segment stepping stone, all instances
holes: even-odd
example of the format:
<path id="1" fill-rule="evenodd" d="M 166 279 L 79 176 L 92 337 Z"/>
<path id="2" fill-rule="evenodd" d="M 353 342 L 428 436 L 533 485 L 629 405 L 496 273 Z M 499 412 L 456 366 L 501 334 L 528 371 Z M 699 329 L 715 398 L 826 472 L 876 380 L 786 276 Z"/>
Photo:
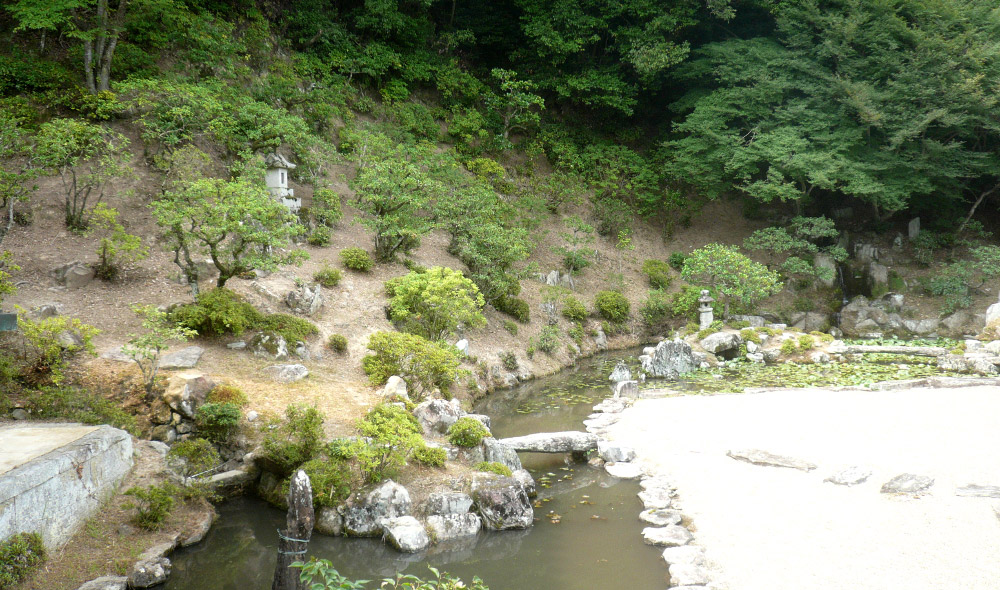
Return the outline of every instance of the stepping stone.
<path id="1" fill-rule="evenodd" d="M 757 465 L 768 466 L 791 468 L 809 472 L 810 470 L 816 469 L 816 465 L 800 459 L 773 454 L 762 450 L 754 449 L 749 450 L 731 451 L 727 452 L 727 456 L 742 461 Z"/>
<path id="2" fill-rule="evenodd" d="M 641 521 L 656 526 L 680 525 L 682 518 L 682 513 L 677 510 L 658 508 L 660 509 L 648 509 L 640 513 L 639 517 Z"/>
<path id="3" fill-rule="evenodd" d="M 642 468 L 633 463 L 621 462 L 605 463 L 605 469 L 609 475 L 622 479 L 638 479 L 642 477 L 643 473 Z"/>
<path id="4" fill-rule="evenodd" d="M 956 489 L 956 495 L 968 497 L 979 497 L 1000 498 L 1000 486 L 986 486 L 974 484 L 970 484 Z"/>
<path id="5" fill-rule="evenodd" d="M 671 493 L 676 492 L 676 487 L 671 480 L 662 476 L 658 476 L 654 477 L 648 477 L 641 480 L 640 485 L 643 491 L 654 489 L 659 489 L 661 488 L 670 490 Z"/>
<path id="6" fill-rule="evenodd" d="M 648 490 L 640 492 L 638 495 L 643 504 L 645 509 L 663 509 L 670 508 L 672 504 L 672 498 L 673 494 L 669 488 L 652 488 Z"/>
<path id="7" fill-rule="evenodd" d="M 644 541 L 647 544 L 664 546 L 669 547 L 676 547 L 686 545 L 693 540 L 693 536 L 687 529 L 682 526 L 676 525 L 671 525 L 664 527 L 647 527 L 643 529 L 642 533 Z"/>
<path id="8" fill-rule="evenodd" d="M 829 482 L 837 485 L 850 486 L 856 485 L 865 482 L 872 474 L 871 470 L 856 466 L 852 466 L 842 470 L 825 479 L 824 482 Z"/>
<path id="9" fill-rule="evenodd" d="M 922 492 L 926 490 L 933 485 L 934 479 L 929 477 L 905 473 L 897 476 L 884 484 L 881 488 L 881 493 L 903 493 L 914 494 Z"/>
<path id="10" fill-rule="evenodd" d="M 164 369 L 185 369 L 194 368 L 197 364 L 205 350 L 201 347 L 197 346 L 190 346 L 175 352 L 164 355 L 160 361 L 159 368 Z"/>
<path id="11" fill-rule="evenodd" d="M 700 565 L 677 563 L 669 566 L 668 570 L 670 575 L 670 585 L 675 587 L 680 586 L 703 585 L 709 583 L 709 578 L 707 570 Z"/>
<path id="12" fill-rule="evenodd" d="M 704 565 L 706 561 L 704 548 L 692 545 L 686 545 L 684 546 L 666 548 L 661 555 L 669 567 L 678 564 Z"/>

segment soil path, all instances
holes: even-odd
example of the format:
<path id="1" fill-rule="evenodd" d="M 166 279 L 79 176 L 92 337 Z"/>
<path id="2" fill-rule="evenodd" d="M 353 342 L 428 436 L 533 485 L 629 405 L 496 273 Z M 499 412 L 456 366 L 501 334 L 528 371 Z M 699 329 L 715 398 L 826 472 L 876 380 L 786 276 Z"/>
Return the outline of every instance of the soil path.
<path id="1" fill-rule="evenodd" d="M 694 396 L 638 401 L 608 433 L 611 439 L 635 447 L 646 469 L 672 478 L 677 484 L 682 511 L 692 519 L 697 544 L 705 546 L 717 586 L 733 590 L 799 590 L 807 588 L 830 590 L 941 589 L 996 590 L 1000 573 L 1000 522 L 994 512 L 997 499 L 955 496 L 956 487 L 969 484 L 1000 485 L 1000 387 L 971 387 L 958 389 L 919 389 L 878 392 L 836 392 L 819 389 L 769 392 L 743 395 Z M 820 466 L 812 472 L 753 465 L 726 457 L 727 450 L 756 449 L 807 460 Z M 924 494 L 916 497 L 880 493 L 881 484 L 904 472 L 933 477 L 936 483 Z M 856 465 L 872 470 L 872 476 L 862 484 L 846 487 L 823 482 L 834 471 Z"/>

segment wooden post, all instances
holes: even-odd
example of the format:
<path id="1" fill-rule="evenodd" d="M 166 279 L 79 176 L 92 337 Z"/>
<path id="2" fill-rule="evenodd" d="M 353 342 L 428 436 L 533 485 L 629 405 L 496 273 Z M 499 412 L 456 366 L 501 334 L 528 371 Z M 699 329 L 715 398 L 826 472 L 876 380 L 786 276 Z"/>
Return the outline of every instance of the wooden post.
<path id="1" fill-rule="evenodd" d="M 277 563 L 271 590 L 298 590 L 302 587 L 299 580 L 301 570 L 289 567 L 293 562 L 303 561 L 315 522 L 310 479 L 303 470 L 298 470 L 291 479 L 288 500 L 289 505 L 286 522 L 286 529 L 279 532 Z"/>

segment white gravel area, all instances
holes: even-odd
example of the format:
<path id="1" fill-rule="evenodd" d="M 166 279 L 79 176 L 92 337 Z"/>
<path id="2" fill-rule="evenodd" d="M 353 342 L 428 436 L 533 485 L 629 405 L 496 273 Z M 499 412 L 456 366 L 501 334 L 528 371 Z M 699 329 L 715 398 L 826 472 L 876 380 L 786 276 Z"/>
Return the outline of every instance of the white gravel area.
<path id="1" fill-rule="evenodd" d="M 679 508 L 692 519 L 696 543 L 705 547 L 716 586 L 730 590 L 1000 590 L 1000 520 L 994 511 L 999 499 L 955 496 L 955 487 L 971 484 L 1000 485 L 1000 386 L 867 392 L 812 389 L 742 394 L 638 400 L 607 433 L 610 439 L 635 448 L 646 470 L 669 477 L 677 484 Z M 815 463 L 819 468 L 810 472 L 748 464 L 725 456 L 727 450 L 758 449 Z M 905 472 L 933 477 L 936 483 L 925 494 L 915 497 L 880 493 L 881 484 Z M 840 469 L 854 465 L 870 469 L 873 474 L 866 482 L 849 488 L 822 481 Z"/>

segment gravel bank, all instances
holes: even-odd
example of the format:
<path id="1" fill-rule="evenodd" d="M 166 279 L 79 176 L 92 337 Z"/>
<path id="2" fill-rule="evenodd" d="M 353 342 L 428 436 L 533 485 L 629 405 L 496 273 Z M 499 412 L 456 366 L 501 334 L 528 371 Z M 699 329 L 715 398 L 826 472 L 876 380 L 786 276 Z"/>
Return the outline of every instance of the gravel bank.
<path id="1" fill-rule="evenodd" d="M 637 401 L 607 433 L 610 439 L 634 447 L 646 469 L 672 478 L 678 487 L 681 508 L 692 520 L 697 544 L 706 547 L 717 586 L 731 590 L 938 590 L 945 588 L 996 590 L 1000 585 L 1000 522 L 993 510 L 999 499 L 955 496 L 955 488 L 967 484 L 1000 485 L 1000 387 L 974 387 L 957 389 L 920 389 L 878 392 L 835 392 L 817 389 L 739 395 L 695 396 Z M 811 472 L 754 465 L 726 457 L 728 450 L 753 448 L 802 459 L 819 465 Z M 904 472 L 933 477 L 936 481 L 926 494 L 915 497 L 880 493 L 881 484 Z M 872 470 L 871 478 L 850 488 L 822 481 L 840 469 L 856 465 Z"/>

